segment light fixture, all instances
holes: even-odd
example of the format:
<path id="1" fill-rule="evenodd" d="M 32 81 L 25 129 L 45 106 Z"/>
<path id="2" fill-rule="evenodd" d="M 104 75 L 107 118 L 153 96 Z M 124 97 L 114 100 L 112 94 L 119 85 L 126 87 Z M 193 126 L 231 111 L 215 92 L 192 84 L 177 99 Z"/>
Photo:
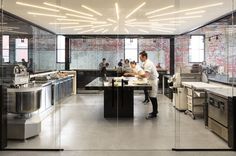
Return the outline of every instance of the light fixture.
<path id="1" fill-rule="evenodd" d="M 109 18 L 107 20 L 114 23 L 118 23 L 114 20 Z"/>
<path id="2" fill-rule="evenodd" d="M 93 28 L 106 27 L 113 25 L 111 24 L 104 24 L 106 25 L 101 25 L 93 26 Z"/>
<path id="3" fill-rule="evenodd" d="M 185 22 L 187 21 L 170 21 L 170 23 L 177 24 L 187 23 Z"/>
<path id="4" fill-rule="evenodd" d="M 84 5 L 81 5 L 81 7 L 82 7 L 100 16 L 104 16 L 102 14 L 96 11 L 95 10 Z"/>
<path id="5" fill-rule="evenodd" d="M 95 32 L 99 32 L 104 30 L 104 28 L 96 30 L 93 31 Z"/>
<path id="6" fill-rule="evenodd" d="M 66 13 L 67 16 L 69 16 L 81 18 L 85 19 L 96 20 L 96 19 L 91 17 L 83 16 L 72 14 Z"/>
<path id="7" fill-rule="evenodd" d="M 87 16 L 93 17 L 93 15 L 86 13 L 78 11 L 64 7 L 49 3 L 45 2 L 43 4 L 54 7 L 64 10 L 76 13 Z"/>
<path id="8" fill-rule="evenodd" d="M 175 6 L 173 5 L 169 5 L 171 6 L 164 7 L 150 12 L 148 12 L 144 15 L 147 15 L 154 14 L 154 13 L 162 11 L 167 9 L 172 8 Z"/>
<path id="9" fill-rule="evenodd" d="M 61 27 L 61 29 L 66 29 L 77 28 L 90 27 L 94 25 L 80 25 L 78 26 L 73 26 Z"/>
<path id="10" fill-rule="evenodd" d="M 119 10 L 118 3 L 115 3 L 116 12 L 117 18 L 118 21 L 119 19 Z"/>
<path id="11" fill-rule="evenodd" d="M 108 29 L 105 29 L 105 30 L 101 32 L 104 33 L 108 31 Z"/>
<path id="12" fill-rule="evenodd" d="M 95 30 L 93 29 L 88 29 L 90 30 L 85 30 L 77 33 L 81 33 L 79 34 L 84 33 L 90 32 Z"/>
<path id="13" fill-rule="evenodd" d="M 136 19 L 129 19 L 131 20 L 126 20 L 125 23 L 128 23 L 136 21 Z"/>
<path id="14" fill-rule="evenodd" d="M 34 5 L 26 3 L 20 2 L 16 2 L 16 4 L 25 6 L 30 7 L 41 9 L 55 12 L 59 12 L 59 10 L 45 7 Z"/>
<path id="15" fill-rule="evenodd" d="M 157 15 L 149 16 L 148 18 L 160 17 L 163 16 L 175 14 L 185 12 L 196 10 L 201 9 L 212 7 L 219 6 L 219 5 L 223 5 L 222 1 L 221 3 L 218 3 L 207 5 L 202 6 L 189 9 L 181 10 L 168 13 L 161 14 Z"/>
<path id="16" fill-rule="evenodd" d="M 180 19 L 185 19 L 198 18 L 203 17 L 200 15 L 196 16 L 190 16 L 176 17 L 171 18 L 159 19 L 152 19 L 148 21 L 150 21 L 154 22 L 155 21 L 166 21 Z"/>
<path id="17" fill-rule="evenodd" d="M 114 27 L 113 31 L 116 31 L 118 27 L 117 25 L 116 27 Z"/>
<path id="18" fill-rule="evenodd" d="M 149 33 L 148 31 L 142 29 L 138 29 L 140 32 Z"/>
<path id="19" fill-rule="evenodd" d="M 48 24 L 53 25 L 67 25 L 80 24 L 77 22 L 69 22 L 65 23 L 57 22 L 52 22 Z"/>
<path id="20" fill-rule="evenodd" d="M 205 10 L 199 10 L 201 11 L 188 12 L 184 14 L 186 15 L 191 15 L 205 13 L 206 11 Z"/>
<path id="21" fill-rule="evenodd" d="M 130 33 L 129 32 L 127 28 L 124 28 L 124 30 L 126 33 Z"/>
<path id="22" fill-rule="evenodd" d="M 72 29 L 75 31 L 82 30 L 84 28 L 75 28 L 77 29 Z"/>
<path id="23" fill-rule="evenodd" d="M 136 8 L 125 17 L 127 19 L 128 18 L 138 10 L 146 4 L 146 2 L 144 2 Z"/>
<path id="24" fill-rule="evenodd" d="M 53 17 L 62 18 L 66 18 L 66 16 L 55 15 L 51 14 L 46 14 L 33 12 L 27 12 L 28 14 L 33 15 L 42 16 Z"/>
<path id="25" fill-rule="evenodd" d="M 106 24 L 108 22 L 104 21 L 92 21 L 91 24 Z"/>

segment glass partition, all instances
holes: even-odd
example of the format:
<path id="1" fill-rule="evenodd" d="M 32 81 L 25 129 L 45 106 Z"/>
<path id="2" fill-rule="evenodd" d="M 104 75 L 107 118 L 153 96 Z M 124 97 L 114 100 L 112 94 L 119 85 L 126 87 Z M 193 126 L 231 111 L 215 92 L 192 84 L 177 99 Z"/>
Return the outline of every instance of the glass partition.
<path id="1" fill-rule="evenodd" d="M 175 65 L 174 88 L 173 103 L 176 110 L 175 113 L 175 147 L 179 150 L 228 150 L 234 148 L 232 135 L 236 135 L 232 131 L 232 121 L 234 117 L 232 113 L 234 109 L 229 99 L 232 97 L 234 88 L 232 83 L 233 79 L 234 67 L 232 68 L 234 53 L 232 49 L 234 49 L 233 26 L 232 22 L 234 18 L 233 10 L 234 10 L 232 1 L 225 1 L 217 4 L 209 1 L 204 7 L 212 7 L 212 9 L 217 5 L 222 10 L 226 8 L 229 10 L 226 15 L 219 18 L 213 22 L 210 22 L 204 26 L 175 37 Z M 204 60 L 197 62 L 190 60 L 197 59 L 198 51 L 193 51 L 196 56 L 191 59 L 190 53 L 192 49 L 192 45 L 196 46 L 202 44 L 202 41 L 192 40 L 192 36 L 204 36 Z M 180 11 L 187 5 L 182 0 L 178 1 Z M 205 16 L 204 14 L 198 13 L 196 9 L 195 15 Z"/>

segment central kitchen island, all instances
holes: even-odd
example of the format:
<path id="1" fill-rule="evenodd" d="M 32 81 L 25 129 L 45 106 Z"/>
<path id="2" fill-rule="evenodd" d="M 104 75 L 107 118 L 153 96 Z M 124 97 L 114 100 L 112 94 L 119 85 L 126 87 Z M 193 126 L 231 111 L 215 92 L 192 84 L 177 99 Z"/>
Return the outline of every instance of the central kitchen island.
<path id="1" fill-rule="evenodd" d="M 111 77 L 105 78 L 99 77 L 94 80 L 85 86 L 85 89 L 90 90 L 104 90 L 104 117 L 107 118 L 113 118 L 117 117 L 124 118 L 133 118 L 134 114 L 134 90 L 143 90 L 145 89 L 150 90 L 152 89 L 151 85 L 146 82 L 148 81 L 138 80 L 137 78 L 131 77 L 124 77 L 126 78 L 118 77 Z"/>

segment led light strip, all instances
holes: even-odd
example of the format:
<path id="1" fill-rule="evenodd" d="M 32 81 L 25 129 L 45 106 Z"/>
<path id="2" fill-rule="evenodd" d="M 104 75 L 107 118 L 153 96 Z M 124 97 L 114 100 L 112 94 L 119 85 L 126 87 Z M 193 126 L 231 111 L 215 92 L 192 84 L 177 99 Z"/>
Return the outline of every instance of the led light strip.
<path id="1" fill-rule="evenodd" d="M 138 29 L 138 31 L 146 33 L 150 33 L 147 31 L 142 29 Z"/>
<path id="2" fill-rule="evenodd" d="M 176 28 L 171 28 L 161 27 L 161 24 L 160 26 L 150 25 L 128 25 L 128 24 L 125 26 L 133 27 L 137 27 L 150 28 L 159 28 L 169 30 L 176 30 Z"/>
<path id="3" fill-rule="evenodd" d="M 219 5 L 223 5 L 222 1 L 221 3 L 217 3 L 203 6 L 193 8 L 189 9 L 181 10 L 168 13 L 161 14 L 159 15 L 149 16 L 148 18 L 160 17 L 163 16 L 175 14 L 185 12 L 196 10 L 205 8 L 219 6 Z"/>
<path id="4" fill-rule="evenodd" d="M 113 31 L 115 31 L 119 28 L 118 27 L 119 26 L 114 27 Z"/>
<path id="5" fill-rule="evenodd" d="M 64 10 L 76 13 L 87 16 L 93 17 L 93 15 L 82 12 L 81 12 L 71 9 L 64 7 L 63 7 L 53 4 L 45 2 L 43 4 L 54 7 Z"/>
<path id="6" fill-rule="evenodd" d="M 59 12 L 59 10 L 45 7 L 34 5 L 26 3 L 20 2 L 16 2 L 16 4 L 25 6 L 30 7 L 41 9 L 55 12 Z"/>
<path id="7" fill-rule="evenodd" d="M 99 32 L 104 30 L 104 28 L 96 30 L 93 32 Z"/>
<path id="8" fill-rule="evenodd" d="M 189 12 L 185 13 L 185 15 L 191 15 L 205 13 L 207 11 L 204 10 L 199 10 L 201 11 Z"/>
<path id="9" fill-rule="evenodd" d="M 175 6 L 173 5 L 169 5 L 171 6 L 164 7 L 160 9 L 159 9 L 149 12 L 148 12 L 144 15 L 148 15 L 156 13 L 167 9 L 172 8 Z"/>
<path id="10" fill-rule="evenodd" d="M 81 5 L 81 7 L 82 7 L 100 16 L 104 16 L 102 14 L 94 10 L 93 9 L 88 7 L 84 5 Z"/>
<path id="11" fill-rule="evenodd" d="M 144 2 L 136 8 L 125 17 L 127 19 L 128 18 L 138 10 L 146 4 L 146 2 Z"/>
<path id="12" fill-rule="evenodd" d="M 81 18 L 85 19 L 96 20 L 95 18 L 83 16 L 72 14 L 66 13 L 67 16 L 69 16 Z"/>
<path id="13" fill-rule="evenodd" d="M 114 20 L 109 18 L 107 20 L 114 23 L 118 23 Z"/>
<path id="14" fill-rule="evenodd" d="M 101 32 L 104 33 L 108 31 L 108 29 L 105 29 L 105 30 Z"/>
<path id="15" fill-rule="evenodd" d="M 119 19 L 119 10 L 118 3 L 115 3 L 116 12 L 117 18 L 118 21 Z"/>
<path id="16" fill-rule="evenodd" d="M 80 22 L 93 23 L 100 24 L 104 24 L 107 22 L 103 21 L 93 21 L 87 20 L 73 19 L 61 19 L 59 18 L 56 20 L 61 21 L 65 21 L 76 22 Z"/>
<path id="17" fill-rule="evenodd" d="M 172 20 L 181 19 L 185 19 L 198 18 L 203 17 L 199 15 L 200 16 L 192 16 L 178 17 L 169 18 L 161 19 L 152 19 L 149 21 L 161 21 Z"/>
<path id="18" fill-rule="evenodd" d="M 43 16 L 52 17 L 62 18 L 66 18 L 66 16 L 62 16 L 50 14 L 45 14 L 32 12 L 27 12 L 28 14 L 33 15 Z"/>
<path id="19" fill-rule="evenodd" d="M 130 33 L 129 32 L 127 28 L 124 28 L 124 30 L 126 33 Z"/>

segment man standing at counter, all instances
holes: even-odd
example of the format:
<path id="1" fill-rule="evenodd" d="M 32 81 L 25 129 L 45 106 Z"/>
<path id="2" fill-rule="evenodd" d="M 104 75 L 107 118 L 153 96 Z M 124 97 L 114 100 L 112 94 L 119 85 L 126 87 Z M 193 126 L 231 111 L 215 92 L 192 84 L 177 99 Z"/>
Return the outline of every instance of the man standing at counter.
<path id="1" fill-rule="evenodd" d="M 99 70 L 101 71 L 103 67 L 106 67 L 106 58 L 103 58 L 101 63 L 99 63 Z"/>
<path id="2" fill-rule="evenodd" d="M 157 115 L 158 111 L 157 94 L 157 86 L 158 76 L 159 76 L 155 66 L 148 58 L 148 56 L 146 52 L 144 51 L 142 51 L 139 55 L 140 60 L 143 62 L 143 66 L 145 73 L 139 75 L 140 77 L 147 78 L 148 80 L 148 81 L 152 87 L 152 89 L 149 93 L 149 96 L 153 107 L 153 111 L 151 113 L 150 112 L 146 118 L 147 119 L 155 118 Z"/>

